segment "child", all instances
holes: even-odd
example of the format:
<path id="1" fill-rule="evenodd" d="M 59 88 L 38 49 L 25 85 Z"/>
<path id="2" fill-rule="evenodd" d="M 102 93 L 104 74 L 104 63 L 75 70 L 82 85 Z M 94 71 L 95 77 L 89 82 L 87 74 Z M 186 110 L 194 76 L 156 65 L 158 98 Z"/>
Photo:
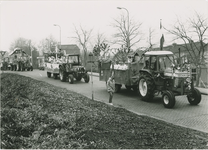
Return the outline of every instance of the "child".
<path id="1" fill-rule="evenodd" d="M 109 94 L 109 104 L 112 105 L 113 105 L 112 102 L 113 94 L 115 91 L 115 85 L 114 76 L 113 75 L 108 79 L 107 84 L 107 90 Z"/>

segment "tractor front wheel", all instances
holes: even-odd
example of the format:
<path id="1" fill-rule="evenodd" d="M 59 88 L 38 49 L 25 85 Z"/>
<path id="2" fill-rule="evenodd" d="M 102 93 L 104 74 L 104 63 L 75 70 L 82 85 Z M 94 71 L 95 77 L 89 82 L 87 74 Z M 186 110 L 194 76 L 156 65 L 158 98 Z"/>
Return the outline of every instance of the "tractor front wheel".
<path id="1" fill-rule="evenodd" d="M 170 91 L 165 91 L 162 96 L 163 103 L 164 107 L 169 108 L 173 108 L 175 104 L 175 98 L 174 94 Z"/>
<path id="2" fill-rule="evenodd" d="M 68 79 L 69 78 L 68 80 L 70 84 L 73 84 L 74 82 L 74 76 L 73 75 L 69 75 Z"/>
<path id="3" fill-rule="evenodd" d="M 84 78 L 86 84 L 87 83 L 88 83 L 90 79 L 90 78 L 88 74 L 86 74 Z"/>
<path id="4" fill-rule="evenodd" d="M 59 73 L 60 79 L 62 82 L 66 81 L 66 73 L 64 72 L 65 71 L 60 68 Z"/>
<path id="5" fill-rule="evenodd" d="M 191 105 L 196 105 L 200 103 L 201 99 L 201 94 L 199 90 L 195 88 L 194 88 L 191 94 L 187 95 L 188 100 Z"/>

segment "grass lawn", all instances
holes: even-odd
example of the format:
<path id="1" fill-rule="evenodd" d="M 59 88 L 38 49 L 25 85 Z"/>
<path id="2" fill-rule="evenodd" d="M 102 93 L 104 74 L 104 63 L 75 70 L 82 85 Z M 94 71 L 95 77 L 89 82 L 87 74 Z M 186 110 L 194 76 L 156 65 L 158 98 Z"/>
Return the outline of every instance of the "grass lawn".
<path id="1" fill-rule="evenodd" d="M 198 149 L 200 148 L 207 149 L 208 138 L 208 134 L 178 126 L 171 124 L 145 116 L 140 116 L 126 110 L 126 109 L 110 106 L 100 102 L 94 101 L 82 95 L 39 81 L 26 77 L 14 74 L 4 73 L 1 76 L 1 149 L 38 149 L 120 149 L 184 149 Z"/>

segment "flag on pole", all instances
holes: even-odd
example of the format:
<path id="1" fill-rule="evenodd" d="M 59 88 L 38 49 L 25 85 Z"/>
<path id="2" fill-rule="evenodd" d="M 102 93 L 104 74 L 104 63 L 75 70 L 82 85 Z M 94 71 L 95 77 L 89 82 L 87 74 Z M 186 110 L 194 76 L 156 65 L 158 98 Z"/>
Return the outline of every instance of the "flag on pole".
<path id="1" fill-rule="evenodd" d="M 162 19 L 160 19 L 160 29 L 161 33 L 160 44 L 160 50 L 163 50 L 163 45 L 165 40 L 164 37 L 163 32 L 162 28 L 163 30 L 162 23 Z"/>

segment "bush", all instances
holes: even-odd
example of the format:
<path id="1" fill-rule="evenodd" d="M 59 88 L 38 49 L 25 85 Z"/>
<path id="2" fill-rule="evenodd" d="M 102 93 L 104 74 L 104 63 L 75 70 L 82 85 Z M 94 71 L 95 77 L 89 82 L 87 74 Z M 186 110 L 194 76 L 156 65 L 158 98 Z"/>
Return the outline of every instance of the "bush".
<path id="1" fill-rule="evenodd" d="M 26 77 L 14 74 L 4 73 L 1 76 L 1 149 L 17 149 L 21 148 L 26 149 L 46 149 L 86 149 L 84 148 L 93 149 L 114 149 L 125 148 L 132 149 L 163 148 L 207 148 L 207 144 L 208 134 L 170 124 L 144 116 L 139 116 L 122 108 L 118 108 L 109 106 L 100 102 L 93 101 L 79 94 L 42 82 Z"/>

